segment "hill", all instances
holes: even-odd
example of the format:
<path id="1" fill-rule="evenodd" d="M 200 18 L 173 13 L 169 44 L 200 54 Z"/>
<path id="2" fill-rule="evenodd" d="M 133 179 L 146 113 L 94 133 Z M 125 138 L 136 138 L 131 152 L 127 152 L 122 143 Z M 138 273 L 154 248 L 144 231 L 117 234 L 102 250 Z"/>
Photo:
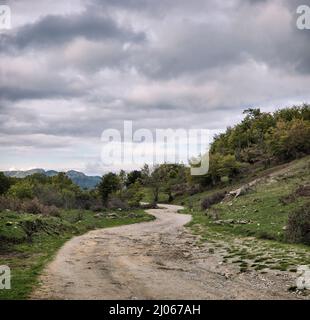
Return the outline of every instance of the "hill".
<path id="1" fill-rule="evenodd" d="M 290 221 L 295 214 L 303 210 L 309 214 L 310 182 L 310 155 L 301 159 L 263 171 L 233 185 L 228 188 L 220 188 L 203 192 L 190 196 L 177 197 L 175 202 L 186 206 L 185 212 L 189 213 L 194 217 L 189 225 L 193 232 L 201 236 L 201 241 L 208 241 L 215 252 L 222 251 L 223 263 L 233 262 L 240 266 L 241 272 L 253 269 L 265 271 L 270 270 L 278 270 L 295 272 L 299 265 L 310 264 L 310 247 L 302 244 L 296 244 L 292 242 L 303 242 L 307 243 L 307 239 L 299 241 L 294 241 L 295 231 L 292 227 Z M 204 208 L 207 202 L 217 197 L 215 195 L 226 193 L 226 196 L 207 208 Z M 239 190 L 244 190 L 238 195 Z"/>

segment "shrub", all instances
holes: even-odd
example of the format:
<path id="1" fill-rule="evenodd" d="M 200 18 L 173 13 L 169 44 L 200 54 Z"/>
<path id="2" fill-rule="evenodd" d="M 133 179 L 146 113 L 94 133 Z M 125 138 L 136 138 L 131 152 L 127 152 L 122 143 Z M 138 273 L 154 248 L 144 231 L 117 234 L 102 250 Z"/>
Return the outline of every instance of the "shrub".
<path id="1" fill-rule="evenodd" d="M 196 185 L 191 186 L 188 191 L 189 195 L 191 196 L 201 192 L 202 191 L 200 185 L 198 184 L 194 184 Z"/>
<path id="2" fill-rule="evenodd" d="M 88 192 L 83 191 L 77 195 L 76 196 L 75 205 L 77 208 L 86 210 L 90 210 L 93 202 L 94 201 L 98 200 Z"/>
<path id="3" fill-rule="evenodd" d="M 266 231 L 261 231 L 258 233 L 258 237 L 259 239 L 268 240 L 277 240 L 277 237 L 274 235 Z"/>
<path id="4" fill-rule="evenodd" d="M 8 209 L 7 200 L 7 198 L 3 196 L 0 196 L 0 212 L 5 210 Z"/>
<path id="5" fill-rule="evenodd" d="M 280 202 L 285 205 L 289 204 L 297 200 L 299 196 L 300 197 L 310 197 L 310 185 L 300 185 L 294 192 L 288 195 L 284 196 L 279 199 Z"/>
<path id="6" fill-rule="evenodd" d="M 21 210 L 24 212 L 34 214 L 39 214 L 43 213 L 44 207 L 39 201 L 37 198 L 33 198 L 35 199 L 24 201 L 21 208 Z"/>
<path id="7" fill-rule="evenodd" d="M 225 190 L 220 192 L 217 192 L 207 197 L 202 201 L 201 205 L 202 209 L 206 210 L 207 209 L 211 207 L 211 206 L 220 202 L 223 200 L 226 194 Z"/>
<path id="8" fill-rule="evenodd" d="M 29 200 L 21 200 L 16 198 L 0 196 L 0 211 L 8 210 L 21 213 L 40 214 L 42 214 L 52 216 L 60 216 L 60 212 L 58 208 L 54 205 L 50 206 L 46 206 L 44 205 L 36 198 Z"/>
<path id="9" fill-rule="evenodd" d="M 42 212 L 41 212 L 42 214 L 51 216 L 58 217 L 60 216 L 60 211 L 56 206 L 52 205 L 53 206 L 42 206 Z"/>
<path id="10" fill-rule="evenodd" d="M 16 198 L 10 197 L 0 196 L 0 211 L 9 210 L 14 211 L 18 211 L 20 210 L 22 205 L 22 201 Z"/>
<path id="11" fill-rule="evenodd" d="M 117 197 L 111 197 L 108 202 L 108 208 L 113 209 L 128 209 L 128 206 L 126 202 Z"/>
<path id="12" fill-rule="evenodd" d="M 298 210 L 294 212 L 292 212 L 289 216 L 286 232 L 286 239 L 290 242 L 298 243 L 302 243 L 308 245 L 310 245 L 310 211 L 309 207 L 310 203 L 307 203 L 307 204 Z"/>
<path id="13" fill-rule="evenodd" d="M 27 219 L 23 221 L 22 220 L 21 226 L 24 231 L 26 234 L 28 241 L 30 241 L 31 243 L 34 234 L 39 231 L 43 229 L 44 229 L 45 225 L 42 219 L 38 218 L 34 220 Z"/>
<path id="14" fill-rule="evenodd" d="M 53 185 L 47 184 L 37 184 L 35 187 L 34 191 L 37 197 L 42 204 L 49 206 L 53 205 L 59 207 L 63 206 L 63 200 L 62 195 L 58 189 Z"/>
<path id="15" fill-rule="evenodd" d="M 98 212 L 102 211 L 106 209 L 103 205 L 101 200 L 95 199 L 94 199 L 91 204 L 89 210 L 96 212 Z"/>

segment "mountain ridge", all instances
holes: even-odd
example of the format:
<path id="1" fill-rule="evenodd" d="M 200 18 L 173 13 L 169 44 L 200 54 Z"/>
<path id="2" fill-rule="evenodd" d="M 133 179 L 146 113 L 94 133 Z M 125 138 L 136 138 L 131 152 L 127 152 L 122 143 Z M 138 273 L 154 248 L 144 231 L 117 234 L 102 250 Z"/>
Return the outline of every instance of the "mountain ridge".
<path id="1" fill-rule="evenodd" d="M 65 173 L 68 178 L 69 178 L 76 184 L 83 189 L 93 189 L 97 186 L 100 181 L 101 177 L 99 176 L 89 176 L 81 172 L 74 170 L 70 170 L 66 172 Z M 61 171 L 51 170 L 45 170 L 41 168 L 34 168 L 36 169 L 25 170 L 21 170 L 3 171 L 4 174 L 9 177 L 21 178 L 25 178 L 27 176 L 38 173 L 43 174 L 49 177 L 51 177 L 56 175 Z"/>

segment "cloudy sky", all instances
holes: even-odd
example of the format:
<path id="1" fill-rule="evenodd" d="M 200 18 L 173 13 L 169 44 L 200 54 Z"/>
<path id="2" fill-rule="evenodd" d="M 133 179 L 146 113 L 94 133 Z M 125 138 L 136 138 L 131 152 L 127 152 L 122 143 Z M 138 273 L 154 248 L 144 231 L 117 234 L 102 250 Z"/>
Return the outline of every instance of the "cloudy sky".
<path id="1" fill-rule="evenodd" d="M 100 137 L 103 130 L 109 128 L 121 128 L 124 120 L 133 120 L 134 128 L 201 128 L 219 131 L 241 119 L 243 110 L 249 107 L 260 107 L 264 112 L 294 104 L 310 101 L 310 30 L 300 30 L 296 28 L 296 7 L 309 1 L 283 0 L 89 0 L 64 1 L 46 0 L 13 0 L 0 3 L 9 5 L 12 12 L 12 29 L 0 31 L 0 170 L 17 169 L 27 169 L 37 167 L 62 170 L 75 169 L 91 174 L 99 174 L 107 170 L 100 161 L 101 144 Z"/>

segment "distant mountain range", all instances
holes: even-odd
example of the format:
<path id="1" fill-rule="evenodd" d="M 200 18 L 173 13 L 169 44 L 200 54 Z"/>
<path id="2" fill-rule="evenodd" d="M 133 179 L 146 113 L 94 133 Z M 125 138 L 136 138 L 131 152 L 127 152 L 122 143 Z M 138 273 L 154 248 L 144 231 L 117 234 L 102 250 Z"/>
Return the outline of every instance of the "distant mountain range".
<path id="1" fill-rule="evenodd" d="M 83 189 L 92 189 L 96 187 L 100 181 L 101 177 L 97 176 L 88 176 L 81 172 L 73 170 L 71 170 L 66 172 L 67 177 L 71 179 L 72 181 Z M 4 173 L 6 176 L 19 178 L 23 178 L 30 175 L 37 173 L 43 174 L 50 177 L 56 175 L 60 172 L 54 170 L 34 169 L 30 169 L 32 170 L 22 171 L 5 171 Z"/>

